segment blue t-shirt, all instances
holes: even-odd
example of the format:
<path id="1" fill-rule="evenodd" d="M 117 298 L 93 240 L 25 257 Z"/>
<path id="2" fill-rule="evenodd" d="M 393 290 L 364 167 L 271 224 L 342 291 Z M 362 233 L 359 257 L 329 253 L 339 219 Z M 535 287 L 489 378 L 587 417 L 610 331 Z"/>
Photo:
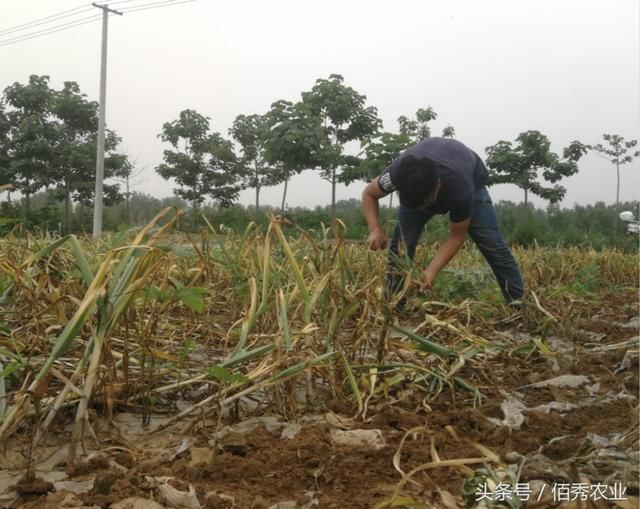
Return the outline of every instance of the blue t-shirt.
<path id="1" fill-rule="evenodd" d="M 410 155 L 422 158 L 427 158 L 437 166 L 441 184 L 436 201 L 425 210 L 434 214 L 449 214 L 451 222 L 459 222 L 470 218 L 473 211 L 473 200 L 476 190 L 485 185 L 488 177 L 488 172 L 482 160 L 477 154 L 460 142 L 449 138 L 432 137 L 424 140 L 409 148 L 390 164 L 378 178 L 379 186 L 383 192 L 388 193 L 395 191 L 398 174 L 401 170 L 400 163 L 405 156 Z"/>

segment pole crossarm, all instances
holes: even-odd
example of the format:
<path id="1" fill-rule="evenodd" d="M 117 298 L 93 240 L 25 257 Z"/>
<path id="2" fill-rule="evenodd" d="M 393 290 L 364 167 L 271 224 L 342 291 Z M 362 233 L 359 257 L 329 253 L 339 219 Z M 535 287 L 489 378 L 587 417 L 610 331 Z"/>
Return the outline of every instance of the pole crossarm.
<path id="1" fill-rule="evenodd" d="M 98 4 L 94 2 L 91 2 L 93 6 L 104 10 L 105 11 L 115 14 L 119 15 L 123 15 L 123 13 L 114 9 L 109 8 L 107 4 Z"/>

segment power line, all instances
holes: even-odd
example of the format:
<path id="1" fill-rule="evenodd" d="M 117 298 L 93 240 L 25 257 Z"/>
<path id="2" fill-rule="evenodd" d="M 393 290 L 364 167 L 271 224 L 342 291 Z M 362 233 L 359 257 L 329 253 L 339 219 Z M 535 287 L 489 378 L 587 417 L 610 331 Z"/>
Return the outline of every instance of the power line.
<path id="1" fill-rule="evenodd" d="M 102 16 L 98 15 L 72 20 L 59 25 L 49 26 L 37 31 L 19 35 L 5 40 L 0 40 L 0 47 L 9 45 L 59 32 L 99 20 Z M 76 16 L 83 13 L 87 10 L 91 10 L 91 6 L 87 7 L 80 7 L 62 12 L 8 29 L 4 31 L 4 35 L 24 30 L 49 23 L 56 23 L 61 21 L 66 18 Z M 143 4 L 135 4 L 122 10 L 122 12 L 137 12 L 191 2 L 195 0 L 161 0 Z M 115 0 L 117 1 L 100 3 L 95 5 L 102 6 L 134 2 L 142 0 Z M 3 35 L 0 31 L 0 37 Z"/>
<path id="2" fill-rule="evenodd" d="M 64 24 L 51 27 L 27 34 L 0 41 L 0 47 L 47 35 L 53 33 L 65 30 L 99 20 L 102 15 L 93 15 L 91 16 L 68 22 Z"/>
<path id="3" fill-rule="evenodd" d="M 56 22 L 68 17 L 71 17 L 93 10 L 91 4 L 83 4 L 83 5 L 38 19 L 25 23 L 4 29 L 0 30 L 0 36 L 7 35 L 12 33 L 29 29 L 33 27 L 52 22 Z M 111 5 L 143 1 L 145 0 L 118 0 L 111 2 L 106 1 L 96 2 L 102 6 L 106 4 Z M 130 7 L 136 7 L 134 4 Z"/>
<path id="4" fill-rule="evenodd" d="M 136 4 L 128 6 L 119 7 L 123 13 L 126 12 L 132 12 L 180 4 L 195 1 L 193 0 L 156 0 L 145 4 Z M 107 1 L 103 0 L 100 2 L 96 2 L 96 5 L 105 6 L 113 6 L 119 4 L 125 4 L 133 2 L 139 2 L 145 0 L 125 0 Z"/>
<path id="5" fill-rule="evenodd" d="M 40 25 L 49 22 L 45 20 L 56 21 L 60 20 L 55 18 L 63 18 L 80 14 L 92 9 L 87 5 L 82 6 L 71 9 L 55 14 L 37 19 L 33 21 L 5 29 L 0 31 L 0 36 L 15 32 L 24 30 L 31 27 Z M 76 12 L 73 14 L 70 13 Z"/>
<path id="6" fill-rule="evenodd" d="M 133 6 L 122 10 L 123 13 L 141 11 L 153 9 L 186 3 L 190 3 L 196 0 L 165 0 L 158 2 L 137 6 Z"/>
<path id="7" fill-rule="evenodd" d="M 125 3 L 129 3 L 133 1 L 143 1 L 141 0 L 123 0 L 109 1 L 104 0 L 95 3 L 101 6 L 111 6 L 120 4 Z"/>

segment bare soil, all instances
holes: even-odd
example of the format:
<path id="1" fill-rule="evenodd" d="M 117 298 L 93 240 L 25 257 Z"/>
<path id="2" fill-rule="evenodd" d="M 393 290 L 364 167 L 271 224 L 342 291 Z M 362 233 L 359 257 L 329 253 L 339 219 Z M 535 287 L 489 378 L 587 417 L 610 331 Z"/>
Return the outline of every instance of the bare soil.
<path id="1" fill-rule="evenodd" d="M 506 461 L 514 452 L 526 459 L 521 466 L 520 481 L 624 483 L 629 501 L 638 496 L 638 357 L 637 294 L 614 298 L 600 313 L 577 321 L 554 356 L 546 356 L 540 352 L 500 354 L 484 361 L 482 369 L 471 361 L 458 373 L 478 387 L 484 397 L 478 405 L 467 391 L 445 389 L 432 401 L 410 385 L 394 386 L 385 399 L 368 408 L 365 418 L 352 419 L 358 408 L 346 400 L 319 401 L 302 415 L 279 417 L 283 424 L 300 424 L 288 438 L 282 438 L 282 427 L 259 426 L 228 443 L 213 440 L 219 427 L 207 420 L 188 429 L 178 425 L 154 436 L 143 429 L 122 429 L 118 439 L 114 431 L 101 430 L 102 445 L 86 440 L 88 459 L 69 467 L 64 460 L 68 433 L 62 421 L 57 433 L 52 433 L 46 446 L 32 455 L 35 459 L 32 472 L 25 472 L 29 436 L 14 437 L 5 450 L 0 481 L 0 506 L 15 508 L 106 507 L 129 497 L 141 497 L 167 504 L 158 490 L 162 482 L 187 493 L 191 484 L 202 508 L 268 509 L 274 506 L 369 509 L 390 500 L 402 476 L 394 467 L 393 459 L 407 430 L 422 428 L 407 440 L 400 453 L 400 468 L 405 472 L 434 460 L 434 452 L 442 461 L 482 456 L 475 444 L 480 444 Z M 424 503 L 424 507 L 463 507 L 460 492 L 463 481 L 481 464 L 433 468 L 418 474 L 400 492 Z M 327 414 L 345 419 L 353 429 L 380 429 L 386 447 L 336 445 L 332 440 L 335 423 Z M 553 402 L 567 409 L 524 410 L 524 421 L 517 430 L 495 423 L 505 417 L 501 404 L 513 394 L 529 409 Z M 534 384 L 563 375 L 584 375 L 589 381 L 576 387 Z M 230 426 L 249 417 L 240 410 L 239 416 L 227 415 L 220 425 Z M 502 334 L 527 333 L 526 328 L 509 325 Z M 151 428 L 165 417 L 152 416 Z"/>

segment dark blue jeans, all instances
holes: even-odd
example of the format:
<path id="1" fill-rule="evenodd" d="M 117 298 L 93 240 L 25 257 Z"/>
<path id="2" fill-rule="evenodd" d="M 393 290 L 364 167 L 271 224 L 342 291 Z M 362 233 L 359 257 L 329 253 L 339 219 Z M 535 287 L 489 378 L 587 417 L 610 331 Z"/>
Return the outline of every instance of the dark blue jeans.
<path id="1" fill-rule="evenodd" d="M 523 294 L 523 283 L 519 268 L 511 252 L 498 228 L 497 220 L 493 204 L 485 186 L 475 192 L 474 205 L 468 232 L 474 242 L 491 267 L 505 299 L 509 303 L 522 298 Z M 404 286 L 404 279 L 401 261 L 400 246 L 404 243 L 406 254 L 411 262 L 414 258 L 417 243 L 428 221 L 433 217 L 433 213 L 420 210 L 407 208 L 400 205 L 397 222 L 390 246 L 390 265 L 387 277 L 387 290 L 395 294 Z"/>

